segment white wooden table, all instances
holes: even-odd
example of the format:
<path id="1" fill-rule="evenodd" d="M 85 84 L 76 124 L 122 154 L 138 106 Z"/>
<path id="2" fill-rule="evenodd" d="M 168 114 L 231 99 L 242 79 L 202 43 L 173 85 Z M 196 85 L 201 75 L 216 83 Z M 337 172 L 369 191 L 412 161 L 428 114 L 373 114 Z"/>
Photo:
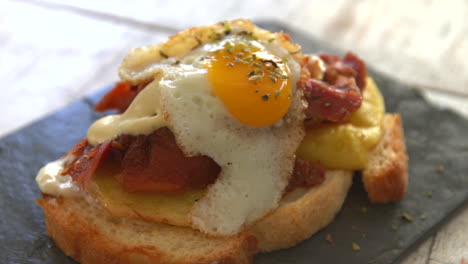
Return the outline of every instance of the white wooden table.
<path id="1" fill-rule="evenodd" d="M 130 48 L 143 45 L 158 43 L 174 32 L 188 27 L 241 17 L 255 19 L 275 19 L 326 41 L 339 48 L 354 51 L 379 70 L 421 88 L 429 100 L 443 107 L 449 107 L 468 117 L 468 2 L 462 0 L 446 1 L 368 1 L 336 0 L 332 1 L 284 0 L 271 0 L 253 1 L 245 0 L 171 1 L 161 0 L 117 1 L 27 0 L 20 1 L 2 0 L 0 4 L 0 81 L 1 85 L 0 108 L 0 136 L 11 133 L 33 121 L 59 109 L 80 97 L 94 92 L 117 79 L 117 66 Z M 402 263 L 431 264 L 457 264 L 468 258 L 468 209 L 467 207 L 407 257 Z"/>

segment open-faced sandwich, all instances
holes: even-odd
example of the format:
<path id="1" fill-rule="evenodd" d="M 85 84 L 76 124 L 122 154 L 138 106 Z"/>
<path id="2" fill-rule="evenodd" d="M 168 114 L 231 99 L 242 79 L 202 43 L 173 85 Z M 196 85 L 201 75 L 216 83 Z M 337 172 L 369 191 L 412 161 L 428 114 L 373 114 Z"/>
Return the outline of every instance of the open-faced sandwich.
<path id="1" fill-rule="evenodd" d="M 327 54 L 307 55 L 283 33 L 273 33 L 256 27 L 249 20 L 236 20 L 193 28 L 179 33 L 160 45 L 132 49 L 118 71 L 122 80 L 95 106 L 98 111 L 117 110 L 119 114 L 105 116 L 91 125 L 85 138 L 59 160 L 47 164 L 40 170 L 36 179 L 43 196 L 37 202 L 44 210 L 48 233 L 64 253 L 82 263 L 251 263 L 253 254 L 294 246 L 331 222 L 342 206 L 352 181 L 353 171 L 360 171 L 370 201 L 377 203 L 385 203 L 403 199 L 407 184 L 407 157 L 400 118 L 398 114 L 385 114 L 383 99 L 376 85 L 368 75 L 364 62 L 350 51 L 343 57 Z"/>

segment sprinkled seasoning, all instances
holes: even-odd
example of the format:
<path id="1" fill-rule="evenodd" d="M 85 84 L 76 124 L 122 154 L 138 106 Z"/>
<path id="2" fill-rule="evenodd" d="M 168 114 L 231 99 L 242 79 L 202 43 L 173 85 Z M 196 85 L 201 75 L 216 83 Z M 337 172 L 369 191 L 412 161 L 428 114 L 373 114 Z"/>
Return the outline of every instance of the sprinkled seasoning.
<path id="1" fill-rule="evenodd" d="M 274 76 L 270 75 L 269 77 L 272 82 L 275 83 L 277 82 L 277 80 Z M 279 92 L 278 90 L 277 92 Z"/>
<path id="2" fill-rule="evenodd" d="M 302 51 L 300 48 L 299 50 L 292 52 L 289 53 L 292 55 L 297 54 L 301 52 Z"/>
<path id="3" fill-rule="evenodd" d="M 265 94 L 263 95 L 262 95 L 261 99 L 264 101 L 268 101 L 270 96 L 269 94 Z"/>
<path id="4" fill-rule="evenodd" d="M 353 242 L 352 243 L 352 250 L 355 251 L 360 251 L 361 249 L 361 248 L 357 243 Z"/>
<path id="5" fill-rule="evenodd" d="M 276 100 L 279 96 L 281 92 L 280 90 L 276 90 L 275 93 L 275 98 Z"/>
<path id="6" fill-rule="evenodd" d="M 407 220 L 405 221 L 411 222 L 413 221 L 413 217 L 409 214 L 410 213 L 404 212 L 401 216 L 403 220 Z"/>
<path id="7" fill-rule="evenodd" d="M 227 66 L 232 67 L 234 67 L 234 64 L 230 62 L 229 63 L 228 61 Z"/>
<path id="8" fill-rule="evenodd" d="M 160 56 L 166 59 L 170 57 L 162 51 L 160 50 L 159 52 Z"/>
<path id="9" fill-rule="evenodd" d="M 230 25 L 228 21 L 225 21 L 224 24 L 224 32 L 226 35 L 230 34 L 231 30 L 231 29 Z"/>
<path id="10" fill-rule="evenodd" d="M 272 43 L 275 39 L 276 38 L 272 38 L 267 41 L 270 43 Z"/>

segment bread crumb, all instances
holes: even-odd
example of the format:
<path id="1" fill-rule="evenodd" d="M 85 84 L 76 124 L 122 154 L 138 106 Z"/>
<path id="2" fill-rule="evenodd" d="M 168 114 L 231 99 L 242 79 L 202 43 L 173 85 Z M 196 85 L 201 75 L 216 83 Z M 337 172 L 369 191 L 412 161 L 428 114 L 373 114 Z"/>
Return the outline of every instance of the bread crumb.
<path id="1" fill-rule="evenodd" d="M 327 233 L 325 237 L 325 240 L 331 244 L 333 244 L 333 240 L 331 234 Z"/>
<path id="2" fill-rule="evenodd" d="M 361 249 L 361 248 L 357 243 L 353 242 L 352 243 L 352 250 L 355 251 L 360 251 Z"/>

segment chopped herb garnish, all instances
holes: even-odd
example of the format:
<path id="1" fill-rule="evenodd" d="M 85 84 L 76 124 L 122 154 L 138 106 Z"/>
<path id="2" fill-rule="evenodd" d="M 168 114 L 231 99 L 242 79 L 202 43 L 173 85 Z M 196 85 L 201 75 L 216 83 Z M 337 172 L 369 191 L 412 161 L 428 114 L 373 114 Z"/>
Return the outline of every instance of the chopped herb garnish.
<path id="1" fill-rule="evenodd" d="M 166 59 L 170 57 L 162 51 L 160 50 L 159 52 L 160 56 Z"/>
<path id="2" fill-rule="evenodd" d="M 231 29 L 230 25 L 228 21 L 225 21 L 224 24 L 224 32 L 226 35 L 230 34 L 231 30 Z"/>
<path id="3" fill-rule="evenodd" d="M 424 213 L 423 212 L 420 216 L 420 219 L 425 220 L 427 217 L 428 216 Z"/>
<path id="4" fill-rule="evenodd" d="M 234 57 L 234 61 L 237 62 L 242 62 L 244 61 L 238 58 L 239 57 Z"/>
<path id="5" fill-rule="evenodd" d="M 289 53 L 292 55 L 297 54 L 301 52 L 302 51 L 300 48 L 299 50 L 292 52 Z"/>
<path id="6" fill-rule="evenodd" d="M 429 198 L 432 198 L 433 195 L 431 191 L 427 191 L 429 192 L 424 192 L 423 195 Z"/>
<path id="7" fill-rule="evenodd" d="M 247 76 L 249 76 L 250 77 L 255 75 L 255 71 L 251 71 Z"/>
<path id="8" fill-rule="evenodd" d="M 269 77 L 272 82 L 275 83 L 277 82 L 277 80 L 274 76 L 270 75 Z M 275 91 L 278 92 L 280 91 Z"/>
<path id="9" fill-rule="evenodd" d="M 257 89 L 254 91 L 257 93 L 260 91 Z"/>
<path id="10" fill-rule="evenodd" d="M 250 52 L 250 49 L 246 47 L 245 46 L 242 50 L 242 51 L 248 53 L 246 52 Z"/>
<path id="11" fill-rule="evenodd" d="M 230 48 L 226 49 L 227 52 L 231 54 L 234 52 L 233 48 Z"/>
<path id="12" fill-rule="evenodd" d="M 353 242 L 352 243 L 352 250 L 355 251 L 360 251 L 361 249 L 361 248 L 357 243 Z"/>
<path id="13" fill-rule="evenodd" d="M 405 220 L 409 222 L 412 222 L 413 221 L 413 217 L 409 214 L 407 212 L 403 212 L 401 216 L 403 220 Z"/>
<path id="14" fill-rule="evenodd" d="M 228 61 L 227 66 L 232 67 L 235 65 L 231 62 L 229 62 Z"/>
<path id="15" fill-rule="evenodd" d="M 282 61 L 284 62 L 288 62 L 288 58 L 284 57 L 282 57 Z"/>
<path id="16" fill-rule="evenodd" d="M 268 101 L 268 100 L 270 96 L 269 94 L 265 94 L 261 97 L 263 101 Z"/>
<path id="17" fill-rule="evenodd" d="M 272 43 L 275 39 L 276 38 L 272 38 L 267 41 L 270 43 Z"/>
<path id="18" fill-rule="evenodd" d="M 257 62 L 253 62 L 252 65 L 256 67 L 262 67 L 262 65 L 261 64 Z"/>
<path id="19" fill-rule="evenodd" d="M 275 93 L 275 98 L 276 100 L 279 96 L 281 92 L 280 90 L 276 90 Z"/>
<path id="20" fill-rule="evenodd" d="M 263 78 L 259 75 L 254 75 L 248 78 L 249 81 L 255 81 L 261 79 L 259 78 Z"/>
<path id="21" fill-rule="evenodd" d="M 237 57 L 241 57 L 240 58 L 244 56 L 244 53 L 240 52 L 236 54 Z"/>
<path id="22" fill-rule="evenodd" d="M 330 107 L 331 105 L 330 101 L 329 103 L 328 101 L 326 104 L 325 102 L 325 107 Z"/>
<path id="23" fill-rule="evenodd" d="M 192 46 L 192 50 L 194 50 L 202 45 L 202 41 L 197 37 L 194 37 L 197 42 L 197 43 L 193 48 Z"/>

